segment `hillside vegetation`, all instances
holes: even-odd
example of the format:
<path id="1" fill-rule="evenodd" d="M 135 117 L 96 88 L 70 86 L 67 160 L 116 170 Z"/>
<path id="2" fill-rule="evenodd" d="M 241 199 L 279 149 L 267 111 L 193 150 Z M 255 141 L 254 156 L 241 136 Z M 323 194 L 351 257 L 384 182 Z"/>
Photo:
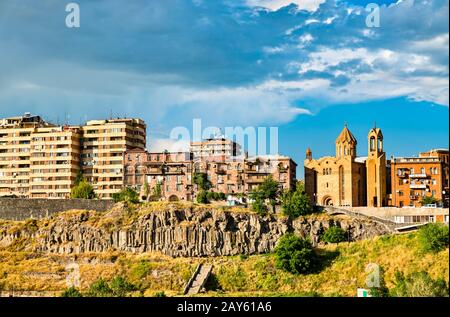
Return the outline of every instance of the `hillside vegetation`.
<path id="1" fill-rule="evenodd" d="M 376 263 L 384 269 L 384 279 L 388 288 L 394 287 L 395 271 L 407 274 L 425 270 L 433 279 L 442 278 L 448 283 L 449 279 L 449 248 L 435 253 L 424 253 L 419 246 L 419 239 L 416 233 L 409 234 L 385 236 L 357 242 L 324 245 L 316 249 L 321 259 L 321 266 L 314 273 L 295 275 L 276 268 L 274 254 L 209 258 L 173 258 L 153 253 L 136 254 L 109 252 L 67 256 L 42 254 L 20 251 L 0 250 L 0 291 L 39 291 L 41 295 L 56 295 L 62 293 L 67 287 L 66 278 L 76 262 L 79 268 L 80 284 L 78 288 L 82 293 L 88 291 L 91 285 L 100 278 L 108 282 L 119 275 L 137 288 L 128 296 L 180 296 L 184 286 L 199 263 L 205 261 L 214 264 L 213 275 L 209 282 L 207 292 L 198 296 L 355 296 L 357 287 L 365 287 L 366 268 L 369 263 Z"/>

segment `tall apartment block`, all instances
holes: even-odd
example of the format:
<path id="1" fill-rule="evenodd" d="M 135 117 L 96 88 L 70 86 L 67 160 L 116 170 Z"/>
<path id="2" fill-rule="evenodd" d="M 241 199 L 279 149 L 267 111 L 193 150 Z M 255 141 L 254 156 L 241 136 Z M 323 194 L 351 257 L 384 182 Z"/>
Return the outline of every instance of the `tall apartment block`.
<path id="1" fill-rule="evenodd" d="M 422 198 L 426 196 L 434 196 L 445 207 L 449 207 L 449 151 L 446 149 L 438 149 L 420 153 L 418 157 L 391 157 L 392 199 L 392 204 L 397 207 L 410 206 L 420 207 Z"/>
<path id="2" fill-rule="evenodd" d="M 111 198 L 113 193 L 120 191 L 124 184 L 124 154 L 127 150 L 134 149 L 145 149 L 146 145 L 146 126 L 143 120 L 137 119 L 113 119 L 109 120 L 96 120 L 88 121 L 82 128 L 83 137 L 82 142 L 83 146 L 81 152 L 83 174 L 90 183 L 92 183 L 96 192 L 100 198 L 105 199 Z"/>
<path id="3" fill-rule="evenodd" d="M 46 122 L 39 117 L 26 114 L 24 116 L 0 119 L 0 196 L 10 196 L 36 198 L 68 198 L 80 168 L 84 175 L 93 185 L 100 198 L 109 199 L 114 192 L 119 191 L 123 186 L 124 178 L 124 153 L 131 148 L 145 149 L 146 141 L 146 125 L 141 119 L 125 119 L 95 120 L 87 122 L 85 126 L 58 126 Z"/>

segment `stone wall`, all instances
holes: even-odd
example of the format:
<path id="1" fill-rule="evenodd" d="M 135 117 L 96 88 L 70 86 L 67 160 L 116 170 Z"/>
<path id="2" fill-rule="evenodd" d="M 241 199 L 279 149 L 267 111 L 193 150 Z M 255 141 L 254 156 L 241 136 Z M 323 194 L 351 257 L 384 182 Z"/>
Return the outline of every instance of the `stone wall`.
<path id="1" fill-rule="evenodd" d="M 77 209 L 78 210 L 85 210 L 106 211 L 113 207 L 113 201 L 107 200 L 95 200 L 73 199 L 33 199 L 11 198 L 0 198 L 0 219 L 17 220 L 24 220 L 29 218 L 40 219 L 46 217 L 58 212 Z"/>

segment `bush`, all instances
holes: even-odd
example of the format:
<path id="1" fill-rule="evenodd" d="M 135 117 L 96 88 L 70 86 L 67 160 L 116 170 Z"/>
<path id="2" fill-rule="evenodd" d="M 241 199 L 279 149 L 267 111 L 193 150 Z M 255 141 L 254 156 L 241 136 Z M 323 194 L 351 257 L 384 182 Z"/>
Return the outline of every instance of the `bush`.
<path id="1" fill-rule="evenodd" d="M 160 291 L 162 292 L 156 292 L 153 297 L 167 297 L 165 293 L 166 292 Z"/>
<path id="2" fill-rule="evenodd" d="M 210 181 L 208 180 L 207 175 L 206 173 L 199 173 L 195 172 L 193 178 L 193 183 L 197 185 L 200 190 L 205 191 L 209 190 L 212 186 Z"/>
<path id="3" fill-rule="evenodd" d="M 423 252 L 438 252 L 448 247 L 449 243 L 449 227 L 441 223 L 430 223 L 420 228 L 418 232 L 418 237 L 420 248 Z"/>
<path id="4" fill-rule="evenodd" d="M 323 233 L 322 240 L 328 243 L 337 243 L 345 241 L 346 237 L 346 231 L 339 227 L 334 226 L 329 228 Z"/>
<path id="5" fill-rule="evenodd" d="M 421 201 L 420 201 L 423 207 L 424 206 L 430 204 L 436 204 L 440 201 L 433 196 L 426 196 L 424 197 L 423 197 Z"/>
<path id="6" fill-rule="evenodd" d="M 259 216 L 263 216 L 267 215 L 268 208 L 264 202 L 264 201 L 260 199 L 256 199 L 252 204 L 252 210 L 258 214 Z"/>
<path id="7" fill-rule="evenodd" d="M 85 180 L 82 180 L 74 186 L 71 190 L 70 198 L 75 199 L 93 199 L 97 198 L 97 196 L 94 190 L 92 185 Z"/>
<path id="8" fill-rule="evenodd" d="M 125 187 L 127 188 L 124 188 L 119 192 L 112 195 L 114 202 L 123 202 L 138 203 L 139 201 L 139 194 L 133 189 L 129 187 Z"/>
<path id="9" fill-rule="evenodd" d="M 397 297 L 449 297 L 449 291 L 448 286 L 444 279 L 440 278 L 436 280 L 434 280 L 430 277 L 428 273 L 423 271 L 419 272 L 414 272 L 405 277 L 403 273 L 397 271 L 395 274 L 395 287 L 390 290 L 390 295 Z"/>
<path id="10" fill-rule="evenodd" d="M 113 296 L 113 292 L 106 281 L 101 278 L 97 280 L 92 284 L 91 284 L 87 293 L 88 298 L 89 297 L 111 297 Z"/>
<path id="11" fill-rule="evenodd" d="M 294 219 L 300 216 L 306 215 L 312 213 L 313 209 L 310 203 L 310 200 L 308 196 L 304 191 L 303 184 L 299 183 L 295 191 L 289 191 L 283 194 L 282 199 L 282 206 L 283 214 L 289 217 Z"/>
<path id="12" fill-rule="evenodd" d="M 208 201 L 215 200 L 215 196 L 216 197 L 214 192 L 207 192 L 206 196 Z"/>
<path id="13" fill-rule="evenodd" d="M 205 204 L 209 203 L 208 197 L 208 193 L 205 191 L 204 190 L 200 191 L 197 195 L 197 199 L 196 197 L 197 203 L 199 203 Z"/>
<path id="14" fill-rule="evenodd" d="M 82 294 L 73 286 L 65 290 L 64 291 L 61 295 L 61 297 L 82 297 Z"/>
<path id="15" fill-rule="evenodd" d="M 111 291 L 112 289 L 113 296 L 118 297 L 124 297 L 130 292 L 138 290 L 135 286 L 126 280 L 121 276 L 117 276 L 111 280 L 110 285 Z"/>
<path id="16" fill-rule="evenodd" d="M 137 288 L 122 277 L 120 276 L 116 276 L 108 283 L 101 278 L 96 281 L 90 286 L 86 296 L 93 297 L 124 297 L 130 292 L 137 290 Z"/>
<path id="17" fill-rule="evenodd" d="M 296 274 L 308 273 L 312 268 L 316 258 L 315 253 L 309 240 L 303 239 L 293 234 L 285 234 L 280 240 L 275 249 L 276 261 L 277 267 L 289 272 Z"/>

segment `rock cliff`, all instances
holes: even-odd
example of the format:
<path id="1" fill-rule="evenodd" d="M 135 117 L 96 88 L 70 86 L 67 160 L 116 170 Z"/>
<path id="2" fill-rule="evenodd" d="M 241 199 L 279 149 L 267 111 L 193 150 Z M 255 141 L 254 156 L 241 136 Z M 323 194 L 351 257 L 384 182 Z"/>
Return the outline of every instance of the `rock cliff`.
<path id="1" fill-rule="evenodd" d="M 320 235 L 328 227 L 336 225 L 346 230 L 351 241 L 368 238 L 389 233 L 389 228 L 377 222 L 341 216 L 332 217 L 324 215 L 310 216 L 293 220 L 273 215 L 262 217 L 250 212 L 229 212 L 213 209 L 172 208 L 168 210 L 147 212 L 138 211 L 130 212 L 122 207 L 105 214 L 92 211 L 61 213 L 50 218 L 34 222 L 30 227 L 30 223 L 25 223 L 22 228 L 13 227 L 12 222 L 2 226 L 0 233 L 0 247 L 9 248 L 19 241 L 22 248 L 48 253 L 69 254 L 118 250 L 136 253 L 154 251 L 158 251 L 173 257 L 224 256 L 230 255 L 263 253 L 272 251 L 280 237 L 287 232 L 293 232 L 304 237 L 309 237 L 314 244 L 320 243 Z"/>

